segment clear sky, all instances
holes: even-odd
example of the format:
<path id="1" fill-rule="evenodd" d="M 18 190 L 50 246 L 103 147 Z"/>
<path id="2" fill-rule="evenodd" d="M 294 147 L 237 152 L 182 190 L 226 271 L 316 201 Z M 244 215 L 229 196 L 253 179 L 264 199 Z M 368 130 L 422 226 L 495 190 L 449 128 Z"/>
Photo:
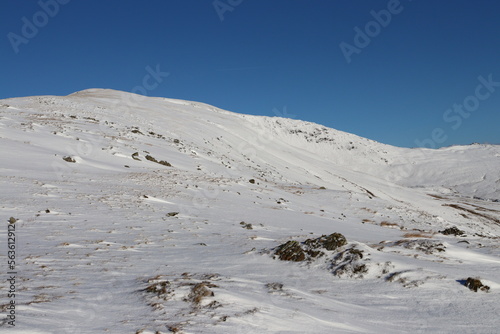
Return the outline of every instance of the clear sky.
<path id="1" fill-rule="evenodd" d="M 88 88 L 107 88 L 144 93 L 149 96 L 159 96 L 205 102 L 230 111 L 249 114 L 290 117 L 314 122 L 389 144 L 407 147 L 437 147 L 474 142 L 500 144 L 500 2 L 496 0 L 465 1 L 405 0 L 151 0 L 144 1 L 117 0 L 2 0 L 0 6 L 0 98 L 39 95 L 65 95 Z"/>

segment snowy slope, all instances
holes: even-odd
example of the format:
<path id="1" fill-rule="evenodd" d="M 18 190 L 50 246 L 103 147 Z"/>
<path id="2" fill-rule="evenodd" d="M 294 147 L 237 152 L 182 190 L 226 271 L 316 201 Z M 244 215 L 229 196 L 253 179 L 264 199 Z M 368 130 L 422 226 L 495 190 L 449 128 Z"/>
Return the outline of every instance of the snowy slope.
<path id="1" fill-rule="evenodd" d="M 408 333 L 429 332 L 452 333 L 495 333 L 498 327 L 500 275 L 498 239 L 500 235 L 500 146 L 483 145 L 457 146 L 437 150 L 396 148 L 316 124 L 295 120 L 236 114 L 201 103 L 161 98 L 148 98 L 112 90 L 90 89 L 62 97 L 46 96 L 0 100 L 0 169 L 2 221 L 16 217 L 17 277 L 15 329 L 5 321 L 0 329 L 31 333 L 169 333 Z M 280 261 L 274 254 L 277 246 L 291 240 L 302 241 L 336 232 L 344 234 L 348 244 L 308 262 Z M 491 290 L 474 292 L 463 286 L 467 277 L 479 277 Z M 1 262 L 7 263 L 7 226 L 0 231 L 2 243 Z M 2 280 L 0 306 L 10 302 L 8 281 Z M 438 232 L 454 226 L 465 233 L 458 237 Z"/>

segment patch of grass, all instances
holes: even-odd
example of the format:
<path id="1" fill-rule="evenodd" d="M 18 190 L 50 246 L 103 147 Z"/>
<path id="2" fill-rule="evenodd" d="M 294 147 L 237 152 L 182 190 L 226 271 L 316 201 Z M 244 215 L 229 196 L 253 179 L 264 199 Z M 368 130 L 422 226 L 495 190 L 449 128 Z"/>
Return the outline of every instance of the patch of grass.
<path id="1" fill-rule="evenodd" d="M 439 199 L 446 200 L 446 199 L 445 197 L 433 194 L 426 194 L 434 198 Z"/>
<path id="2" fill-rule="evenodd" d="M 361 208 L 361 210 L 363 210 L 373 214 L 376 214 L 377 212 L 378 211 L 365 207 Z"/>
<path id="3" fill-rule="evenodd" d="M 164 281 L 160 282 L 154 283 L 145 288 L 144 291 L 155 294 L 159 297 L 165 298 L 165 296 L 171 293 L 171 283 L 168 281 Z"/>
<path id="4" fill-rule="evenodd" d="M 203 298 L 208 297 L 214 296 L 214 292 L 208 289 L 207 284 L 204 282 L 200 283 L 198 283 L 194 285 L 190 293 L 187 298 L 191 302 L 196 305 L 199 305 L 203 299 Z"/>
<path id="5" fill-rule="evenodd" d="M 406 233 L 402 236 L 405 238 L 432 238 L 432 234 L 425 233 L 421 232 L 408 232 L 410 233 Z"/>
<path id="6" fill-rule="evenodd" d="M 400 226 L 396 223 L 391 223 L 386 221 L 382 221 L 380 224 L 380 226 L 387 227 L 398 227 Z"/>
<path id="7" fill-rule="evenodd" d="M 495 217 L 490 216 L 483 213 L 480 213 L 474 210 L 459 206 L 460 205 L 452 204 L 444 204 L 441 206 L 446 206 L 450 207 L 467 212 L 476 216 L 478 216 L 492 221 L 498 224 L 500 224 L 500 220 Z"/>

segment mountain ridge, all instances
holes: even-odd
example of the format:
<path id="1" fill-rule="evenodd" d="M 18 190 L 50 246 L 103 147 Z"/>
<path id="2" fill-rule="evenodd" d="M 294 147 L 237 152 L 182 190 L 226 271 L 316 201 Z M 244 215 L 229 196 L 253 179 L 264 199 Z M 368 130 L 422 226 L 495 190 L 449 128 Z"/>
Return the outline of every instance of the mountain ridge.
<path id="1" fill-rule="evenodd" d="M 397 148 L 309 122 L 282 118 L 235 114 L 201 103 L 170 99 L 144 97 L 123 92 L 94 89 L 63 96 L 41 96 L 0 100 L 0 211 L 4 220 L 15 220 L 18 236 L 18 324 L 27 333 L 75 332 L 90 333 L 102 332 L 255 333 L 392 333 L 430 331 L 456 333 L 467 327 L 482 333 L 495 332 L 500 305 L 499 254 L 500 222 L 500 146 L 459 146 L 436 150 Z M 281 261 L 276 250 L 288 248 L 307 253 L 307 261 Z M 315 248 L 325 239 L 341 234 L 346 240 L 338 249 Z M 467 290 L 468 278 L 478 277 L 490 292 Z M 1 293 L 0 305 L 8 305 L 7 294 Z M 5 229 L 0 231 L 0 238 L 7 238 Z M 1 291 L 8 288 L 5 282 L 0 284 Z"/>
<path id="2" fill-rule="evenodd" d="M 23 105 L 30 101 L 49 105 L 57 100 L 59 104 L 63 103 L 59 108 L 70 108 L 77 101 L 91 102 L 95 104 L 92 110 L 77 109 L 78 113 L 89 114 L 85 117 L 127 116 L 131 118 L 122 121 L 138 121 L 146 131 L 158 133 L 167 131 L 172 137 L 176 137 L 175 129 L 182 129 L 185 123 L 195 127 L 197 133 L 206 133 L 206 138 L 199 138 L 192 148 L 210 151 L 209 144 L 203 144 L 204 148 L 198 147 L 203 141 L 216 140 L 225 143 L 226 149 L 249 152 L 255 157 L 258 151 L 271 151 L 279 140 L 279 150 L 292 150 L 309 157 L 310 160 L 318 159 L 337 166 L 344 165 L 355 171 L 375 175 L 384 175 L 387 182 L 402 182 L 406 185 L 415 186 L 421 185 L 405 181 L 411 175 L 432 174 L 431 181 L 435 183 L 440 181 L 446 173 L 437 178 L 437 173 L 427 166 L 426 160 L 440 159 L 445 160 L 453 158 L 451 165 L 456 164 L 455 160 L 459 160 L 465 151 L 481 151 L 482 161 L 481 167 L 467 160 L 476 174 L 482 168 L 490 166 L 483 174 L 474 178 L 500 178 L 495 169 L 500 160 L 498 146 L 489 145 L 457 146 L 435 150 L 418 148 L 410 149 L 395 147 L 310 122 L 276 117 L 245 115 L 223 110 L 203 103 L 144 96 L 106 89 L 89 89 L 68 95 L 69 99 L 65 97 L 28 97 L 28 101 L 18 98 L 14 100 L 8 99 L 3 101 L 23 101 Z M 476 194 L 469 193 L 465 195 L 500 200 L 500 191 L 481 190 Z M 443 186 L 455 187 L 460 180 L 443 180 Z M 241 166 L 248 158 L 241 154 L 237 161 Z M 189 137 L 189 129 L 185 129 L 183 136 Z M 287 157 L 292 164 L 299 164 L 299 162 Z M 419 168 L 407 168 L 418 163 Z M 274 156 L 280 156 L 280 152 L 273 151 Z M 146 109 L 142 105 L 146 100 L 148 105 Z M 493 156 L 484 160 L 487 153 Z"/>

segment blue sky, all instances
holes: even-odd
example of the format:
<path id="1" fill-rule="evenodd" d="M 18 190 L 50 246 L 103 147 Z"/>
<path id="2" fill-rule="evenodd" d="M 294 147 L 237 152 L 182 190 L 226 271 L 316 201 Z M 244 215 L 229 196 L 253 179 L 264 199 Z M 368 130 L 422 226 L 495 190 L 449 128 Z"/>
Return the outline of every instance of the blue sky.
<path id="1" fill-rule="evenodd" d="M 0 6 L 0 63 L 2 67 L 0 79 L 0 98 L 37 95 L 65 95 L 88 88 L 109 88 L 137 92 L 149 70 L 170 74 L 144 92 L 149 95 L 205 102 L 235 112 L 269 116 L 280 115 L 314 122 L 389 144 L 407 147 L 437 147 L 475 142 L 500 144 L 500 3 L 495 0 L 466 1 L 398 0 L 215 0 L 153 0 L 143 1 L 49 0 L 33 1 L 3 0 Z"/>

